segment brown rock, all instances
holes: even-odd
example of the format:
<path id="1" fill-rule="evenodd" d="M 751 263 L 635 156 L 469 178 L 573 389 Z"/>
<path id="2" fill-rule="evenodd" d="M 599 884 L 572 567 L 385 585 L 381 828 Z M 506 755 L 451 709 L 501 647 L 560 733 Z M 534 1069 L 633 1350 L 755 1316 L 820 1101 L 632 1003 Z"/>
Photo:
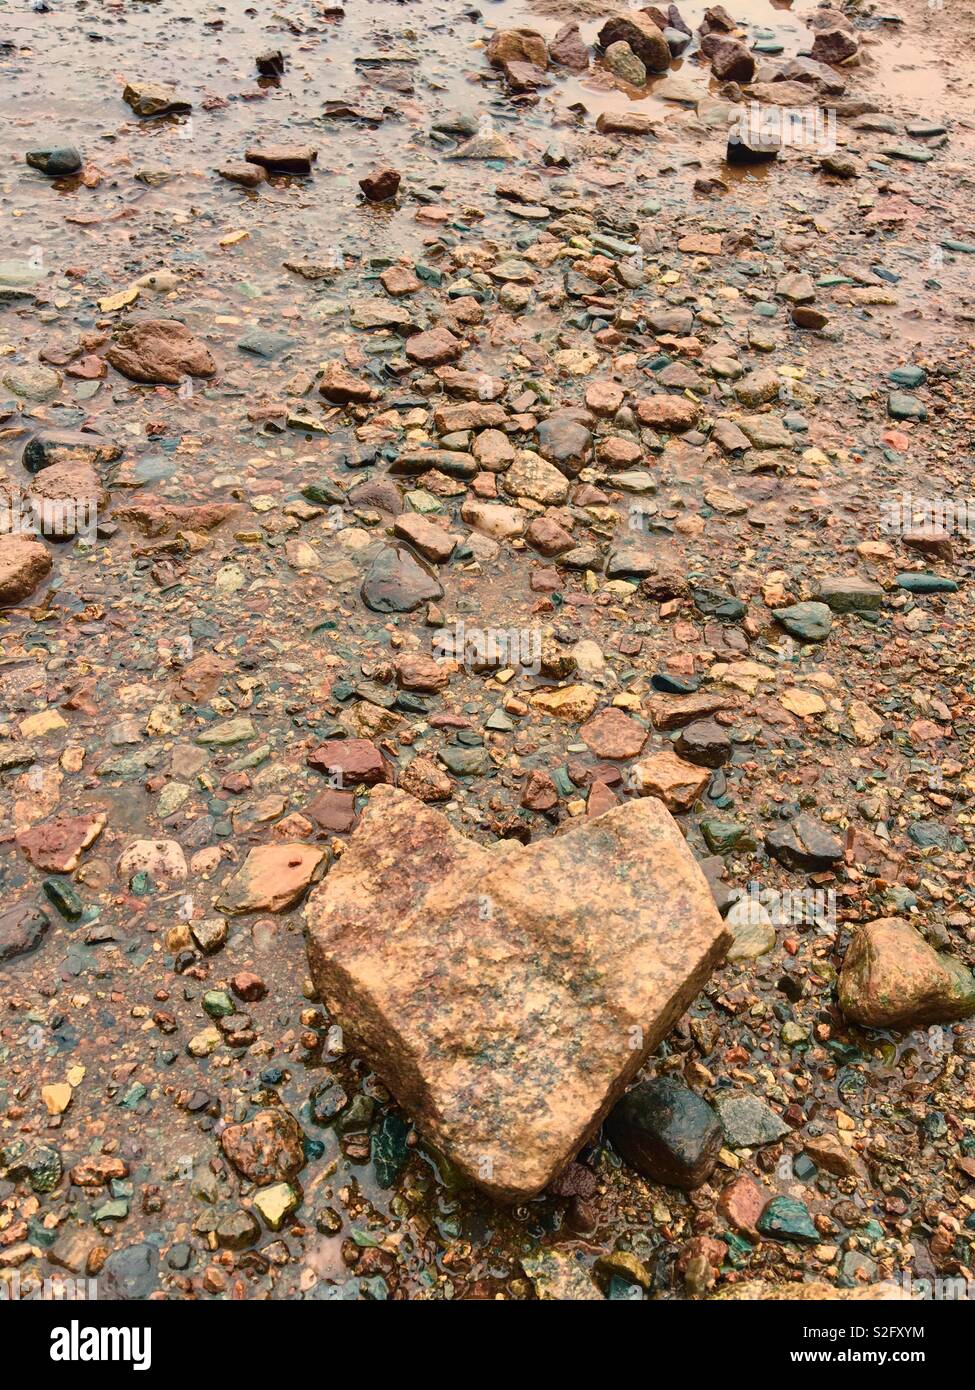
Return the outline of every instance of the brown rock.
<path id="1" fill-rule="evenodd" d="M 830 64 L 839 64 L 856 55 L 859 48 L 858 40 L 846 28 L 835 27 L 818 30 L 812 46 L 811 56 L 814 61 Z"/>
<path id="2" fill-rule="evenodd" d="M 614 42 L 622 41 L 627 43 L 649 72 L 656 73 L 668 71 L 671 60 L 670 49 L 660 29 L 649 15 L 639 9 L 609 20 L 603 25 L 598 34 L 598 43 L 604 51 Z"/>
<path id="3" fill-rule="evenodd" d="M 550 517 L 543 515 L 532 520 L 525 534 L 525 539 L 533 548 L 543 555 L 552 556 L 560 554 L 572 549 L 575 543 L 571 534 Z"/>
<path id="4" fill-rule="evenodd" d="M 244 161 L 230 163 L 219 168 L 217 172 L 221 178 L 247 188 L 254 189 L 267 181 L 267 172 L 262 166 Z"/>
<path id="5" fill-rule="evenodd" d="M 333 361 L 325 365 L 319 387 L 320 393 L 327 399 L 335 404 L 366 403 L 378 400 L 381 396 L 381 390 L 372 384 L 356 378 L 343 364 Z"/>
<path id="6" fill-rule="evenodd" d="M 333 789 L 327 789 L 318 794 L 304 809 L 306 815 L 314 821 L 321 829 L 337 833 L 347 833 L 355 823 L 355 797 L 352 791 Z"/>
<path id="7" fill-rule="evenodd" d="M 449 685 L 450 673 L 446 666 L 440 664 L 431 657 L 416 653 L 410 653 L 399 657 L 396 662 L 397 682 L 402 689 L 427 693 L 442 691 Z"/>
<path id="8" fill-rule="evenodd" d="M 0 536 L 0 607 L 12 607 L 27 599 L 50 572 L 52 567 L 51 554 L 43 543 L 23 533 L 12 533 Z"/>
<path id="9" fill-rule="evenodd" d="M 437 564 L 446 563 L 455 549 L 456 541 L 443 527 L 417 513 L 407 512 L 397 517 L 394 523 L 394 533 L 407 541 L 426 559 Z"/>
<path id="10" fill-rule="evenodd" d="M 312 752 L 307 759 L 308 765 L 327 774 L 341 786 L 372 785 L 386 780 L 386 767 L 379 749 L 368 739 L 333 739 L 325 742 Z"/>
<path id="11" fill-rule="evenodd" d="M 954 549 L 949 532 L 940 526 L 927 524 L 907 529 L 902 532 L 901 539 L 906 546 L 950 563 L 954 560 Z"/>
<path id="12" fill-rule="evenodd" d="M 609 436 L 600 440 L 597 445 L 597 459 L 603 466 L 612 471 L 626 469 L 642 460 L 643 450 L 637 441 L 616 436 Z"/>
<path id="13" fill-rule="evenodd" d="M 137 502 L 114 508 L 113 518 L 131 521 L 146 538 L 156 538 L 181 530 L 204 532 L 214 529 L 237 512 L 237 507 L 230 503 L 180 504 L 166 500 L 147 497 Z M 201 660 L 210 659 L 208 653 Z"/>
<path id="14" fill-rule="evenodd" d="M 22 900 L 0 910 L 0 964 L 31 952 L 41 944 L 50 927 L 50 920 L 44 911 L 26 900 Z"/>
<path id="15" fill-rule="evenodd" d="M 438 433 L 443 434 L 503 426 L 507 418 L 507 413 L 501 404 L 491 401 L 447 405 L 436 409 L 434 416 L 434 424 Z"/>
<path id="16" fill-rule="evenodd" d="M 706 787 L 710 779 L 709 771 L 686 762 L 668 749 L 655 754 L 639 763 L 635 764 L 631 771 L 634 788 L 642 795 L 653 796 L 663 801 L 669 810 L 683 812 L 690 809 Z"/>
<path id="17" fill-rule="evenodd" d="M 590 55 L 588 47 L 582 38 L 578 23 L 570 22 L 560 28 L 549 46 L 549 59 L 555 64 L 576 72 L 586 71 L 590 64 Z"/>
<path id="18" fill-rule="evenodd" d="M 106 824 L 106 816 L 101 812 L 86 816 L 57 816 L 51 820 L 38 823 L 17 835 L 17 843 L 32 864 L 43 871 L 53 873 L 72 873 L 77 867 L 81 853 L 93 843 Z"/>
<path id="19" fill-rule="evenodd" d="M 596 414 L 602 416 L 613 416 L 621 405 L 624 397 L 623 389 L 617 383 L 606 381 L 592 383 L 587 387 L 585 399 L 587 407 Z"/>
<path id="20" fill-rule="evenodd" d="M 401 176 L 397 170 L 388 167 L 376 170 L 359 180 L 359 186 L 368 201 L 383 202 L 394 198 L 400 186 Z"/>
<path id="21" fill-rule="evenodd" d="M 99 512 L 108 507 L 109 496 L 94 468 L 88 463 L 66 462 L 45 468 L 35 476 L 23 499 L 29 504 L 34 523 L 45 537 L 59 540 L 68 539 L 80 533 L 93 534 Z"/>
<path id="22" fill-rule="evenodd" d="M 161 83 L 137 81 L 127 83 L 123 90 L 123 99 L 138 116 L 151 117 L 166 114 L 184 113 L 191 110 L 191 103 L 180 95 L 175 87 Z"/>
<path id="23" fill-rule="evenodd" d="M 114 1180 L 124 1180 L 129 1174 L 128 1164 L 120 1158 L 110 1155 L 89 1155 L 71 1168 L 69 1175 L 70 1182 L 76 1186 L 91 1187 L 101 1187 Z"/>
<path id="24" fill-rule="evenodd" d="M 210 377 L 217 371 L 215 362 L 206 346 L 192 335 L 185 325 L 175 320 L 148 319 L 133 323 L 122 329 L 106 355 L 110 364 L 123 375 L 134 381 L 171 385 L 177 385 L 186 374 L 195 377 Z"/>
<path id="25" fill-rule="evenodd" d="M 422 283 L 412 271 L 398 264 L 387 268 L 379 278 L 387 293 L 392 297 L 400 297 L 410 295 L 421 288 Z"/>
<path id="26" fill-rule="evenodd" d="M 881 1283 L 855 1288 L 840 1288 L 818 1281 L 773 1284 L 760 1280 L 748 1280 L 723 1289 L 713 1296 L 717 1300 L 749 1301 L 808 1301 L 812 1302 L 835 1301 L 910 1301 L 913 1295 L 899 1284 Z"/>
<path id="27" fill-rule="evenodd" d="M 317 150 L 310 146 L 280 144 L 263 146 L 248 150 L 245 157 L 247 162 L 261 166 L 269 172 L 306 175 L 311 173 L 313 163 L 317 160 Z"/>
<path id="28" fill-rule="evenodd" d="M 741 1174 L 728 1184 L 722 1191 L 717 1204 L 718 1214 L 732 1230 L 754 1241 L 758 1240 L 757 1222 L 769 1199 L 769 1193 L 762 1189 L 748 1174 Z"/>
<path id="29" fill-rule="evenodd" d="M 711 33 L 704 36 L 701 41 L 701 51 L 710 59 L 713 74 L 722 81 L 751 82 L 755 72 L 755 60 L 753 55 L 742 41 L 717 33 Z"/>
<path id="30" fill-rule="evenodd" d="M 509 467 L 515 456 L 515 450 L 505 434 L 500 429 L 491 428 L 480 431 L 472 446 L 472 454 L 483 469 L 496 473 L 502 472 Z"/>
<path id="31" fill-rule="evenodd" d="M 530 63 L 541 69 L 548 68 L 548 52 L 546 42 L 541 34 L 528 28 L 498 29 L 492 36 L 485 53 L 492 66 L 500 68 L 512 61 L 520 61 Z"/>
<path id="32" fill-rule="evenodd" d="M 652 133 L 658 123 L 657 119 L 645 113 L 627 111 L 601 112 L 596 121 L 596 129 L 602 133 L 645 134 Z"/>
<path id="33" fill-rule="evenodd" d="M 609 708 L 601 711 L 593 718 L 581 726 L 579 732 L 581 737 L 596 757 L 618 760 L 638 756 L 647 738 L 646 728 L 618 708 Z"/>
<path id="34" fill-rule="evenodd" d="M 424 1132 L 467 1176 L 501 1201 L 516 1201 L 541 1192 L 588 1138 L 720 961 L 730 939 L 703 876 L 666 810 L 654 799 L 634 801 L 530 847 L 508 839 L 486 848 L 462 837 L 444 817 L 397 790 L 377 788 L 344 854 L 306 909 L 311 972 L 325 1006 Z"/>
<path id="35" fill-rule="evenodd" d="M 531 696 L 531 704 L 544 713 L 575 722 L 581 722 L 590 718 L 594 712 L 599 700 L 599 693 L 596 688 L 586 683 L 576 683 L 556 689 L 539 691 Z"/>
<path id="36" fill-rule="evenodd" d="M 543 87 L 551 86 L 552 82 L 544 70 L 533 64 L 517 60 L 507 60 L 503 65 L 503 70 L 509 86 L 514 92 L 524 92 L 533 91 Z"/>
<path id="37" fill-rule="evenodd" d="M 425 366 L 435 366 L 450 362 L 462 355 L 464 344 L 445 328 L 436 327 L 427 331 L 413 335 L 406 341 L 406 355 L 413 361 Z"/>
<path id="38" fill-rule="evenodd" d="M 550 774 L 541 769 L 535 769 L 530 772 L 522 795 L 520 804 L 525 808 L 536 811 L 548 811 L 558 804 L 559 798 L 558 791 Z"/>
<path id="39" fill-rule="evenodd" d="M 851 1175 L 856 1172 L 857 1166 L 856 1159 L 836 1135 L 826 1134 L 805 1140 L 803 1147 L 806 1154 L 816 1166 L 836 1176 L 842 1177 Z"/>
<path id="40" fill-rule="evenodd" d="M 685 726 L 696 720 L 706 718 L 724 709 L 737 707 L 736 697 L 717 694 L 691 694 L 679 696 L 661 695 L 652 697 L 649 703 L 650 717 L 655 728 L 662 731 L 671 731 Z"/>
<path id="41" fill-rule="evenodd" d="M 700 415 L 700 409 L 695 403 L 682 396 L 655 395 L 636 402 L 637 415 L 642 424 L 668 431 L 681 431 L 692 429 L 697 425 Z"/>
<path id="42" fill-rule="evenodd" d="M 936 951 L 909 922 L 899 918 L 882 918 L 857 926 L 844 960 L 838 983 L 839 1004 L 847 1017 L 868 1027 L 904 1029 L 963 1019 L 975 1013 L 975 979 L 959 959 Z"/>
<path id="43" fill-rule="evenodd" d="M 398 787 L 423 802 L 429 802 L 449 800 L 454 794 L 455 789 L 454 784 L 446 772 L 432 759 L 424 755 L 418 755 L 398 775 Z"/>
<path id="44" fill-rule="evenodd" d="M 227 1126 L 220 1135 L 220 1143 L 226 1157 L 236 1170 L 260 1188 L 273 1183 L 290 1181 L 298 1175 L 304 1163 L 303 1136 L 299 1123 L 287 1109 L 279 1108 L 259 1110 L 249 1121 Z"/>
<path id="45" fill-rule="evenodd" d="M 604 781 L 595 781 L 588 791 L 586 810 L 587 817 L 594 817 L 604 814 L 618 804 L 618 800 L 614 793 Z"/>
<path id="46" fill-rule="evenodd" d="M 218 910 L 234 915 L 258 911 L 283 912 L 295 905 L 312 881 L 325 856 L 323 849 L 304 844 L 261 845 L 250 850 L 241 868 L 222 888 L 215 905 Z"/>

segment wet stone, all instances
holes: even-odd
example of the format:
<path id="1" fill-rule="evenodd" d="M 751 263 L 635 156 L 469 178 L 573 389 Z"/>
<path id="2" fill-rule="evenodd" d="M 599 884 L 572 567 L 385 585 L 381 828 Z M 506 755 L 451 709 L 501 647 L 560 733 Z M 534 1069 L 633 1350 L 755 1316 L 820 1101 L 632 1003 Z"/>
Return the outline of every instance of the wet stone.
<path id="1" fill-rule="evenodd" d="M 27 902 L 18 902 L 0 911 L 0 964 L 35 951 L 41 944 L 50 927 L 50 917 L 40 908 Z"/>
<path id="2" fill-rule="evenodd" d="M 372 563 L 362 585 L 362 598 L 367 607 L 378 613 L 409 613 L 424 603 L 438 600 L 443 597 L 443 588 L 431 569 L 405 546 L 386 546 Z"/>
<path id="3" fill-rule="evenodd" d="M 323 999 L 420 1128 L 471 1178 L 503 1201 L 541 1191 L 599 1122 L 647 1053 L 728 944 L 705 883 L 665 810 L 651 798 L 629 803 L 561 836 L 527 848 L 507 839 L 488 853 L 456 833 L 442 817 L 400 792 L 377 788 L 347 848 L 307 910 L 310 965 Z M 588 892 L 595 894 L 612 957 L 597 970 L 598 994 L 587 998 L 584 1026 L 577 1003 L 553 975 L 536 973 L 550 945 L 565 932 L 563 901 L 574 917 Z M 662 891 L 669 915 L 680 902 L 681 963 L 665 966 L 641 924 Z M 574 1065 L 557 1040 L 574 1035 L 576 1026 L 584 1027 L 587 1082 L 570 1104 L 571 1086 L 551 1086 L 551 1075 L 573 1076 Z M 543 1014 L 564 1023 L 541 1036 L 516 1002 L 531 987 L 550 995 Z M 511 942 L 525 937 L 527 954 L 517 963 L 507 950 L 503 969 L 490 963 L 498 930 Z M 633 1007 L 639 1016 L 645 1046 L 634 1051 L 621 1034 L 619 1018 Z M 614 893 L 601 894 L 599 865 L 605 864 L 612 843 Z M 611 1026 L 592 1000 L 613 998 Z M 358 1001 L 364 989 L 378 1005 L 366 1017 Z M 477 1084 L 480 1100 L 475 1110 L 465 1102 L 466 1087 Z M 487 894 L 494 914 L 486 925 L 477 906 Z M 394 938 L 381 928 L 388 915 L 400 924 Z M 656 931 L 666 935 L 668 917 L 655 916 Z M 503 1017 L 504 1050 L 493 1041 Z M 405 890 L 404 865 L 408 866 L 408 902 L 396 899 Z M 467 930 L 473 914 L 481 924 L 477 932 Z M 424 1039 L 436 1016 L 436 1039 Z M 627 944 L 635 929 L 644 945 Z M 481 1038 L 476 1053 L 469 1047 L 472 1035 Z"/>
<path id="4" fill-rule="evenodd" d="M 680 1082 L 669 1078 L 657 1078 L 634 1086 L 614 1108 L 606 1122 L 606 1133 L 625 1161 L 653 1182 L 691 1190 L 706 1182 L 714 1168 L 723 1142 L 723 1129 L 716 1113 L 703 1099 Z"/>
<path id="5" fill-rule="evenodd" d="M 843 857 L 844 849 L 843 842 L 833 834 L 819 821 L 810 815 L 803 813 L 794 820 L 767 833 L 765 837 L 766 851 L 790 870 L 805 869 L 812 871 L 826 869 Z"/>
<path id="6" fill-rule="evenodd" d="M 751 1148 L 775 1142 L 789 1132 L 788 1127 L 768 1105 L 758 1097 L 745 1093 L 736 1095 L 720 1096 L 714 1101 L 723 1129 L 726 1142 L 732 1148 Z"/>

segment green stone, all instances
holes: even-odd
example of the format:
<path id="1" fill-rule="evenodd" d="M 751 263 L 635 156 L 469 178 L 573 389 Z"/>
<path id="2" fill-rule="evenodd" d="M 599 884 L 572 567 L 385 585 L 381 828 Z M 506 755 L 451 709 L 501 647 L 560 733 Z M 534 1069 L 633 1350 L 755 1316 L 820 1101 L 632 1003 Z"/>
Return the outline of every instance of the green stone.
<path id="1" fill-rule="evenodd" d="M 386 1112 L 377 1131 L 372 1137 L 372 1157 L 379 1187 L 385 1190 L 391 1188 L 405 1165 L 409 1156 L 409 1150 L 407 1145 L 408 1127 L 401 1117 L 394 1112 Z"/>
<path id="2" fill-rule="evenodd" d="M 957 592 L 958 586 L 956 582 L 948 578 L 925 572 L 901 572 L 894 577 L 897 586 L 909 592 L 920 594 L 951 593 Z"/>
<path id="3" fill-rule="evenodd" d="M 227 991 L 223 990 L 209 990 L 204 994 L 202 1004 L 204 1010 L 211 1018 L 220 1018 L 229 1016 L 237 1012 L 235 1003 Z"/>
<path id="4" fill-rule="evenodd" d="M 809 1210 L 803 1202 L 788 1196 L 781 1195 L 773 1198 L 764 1209 L 757 1223 L 759 1233 L 772 1239 L 803 1244 L 818 1244 L 821 1238 L 813 1223 Z"/>
<path id="5" fill-rule="evenodd" d="M 80 919 L 84 910 L 84 905 L 81 899 L 71 886 L 66 881 L 56 878 L 48 878 L 42 882 L 42 889 L 45 895 L 51 903 L 64 918 L 69 921 L 76 921 Z"/>
<path id="6" fill-rule="evenodd" d="M 832 624 L 832 615 L 830 609 L 826 604 L 817 602 L 799 602 L 788 607 L 773 610 L 775 617 L 790 635 L 802 641 L 823 641 L 829 634 Z"/>

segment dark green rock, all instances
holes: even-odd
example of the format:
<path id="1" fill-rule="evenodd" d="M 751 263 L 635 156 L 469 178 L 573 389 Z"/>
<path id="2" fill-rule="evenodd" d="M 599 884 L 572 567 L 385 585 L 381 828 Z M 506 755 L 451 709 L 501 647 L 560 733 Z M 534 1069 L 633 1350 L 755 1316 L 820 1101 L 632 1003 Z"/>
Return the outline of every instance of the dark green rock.
<path id="1" fill-rule="evenodd" d="M 68 145 L 62 146 L 45 146 L 26 152 L 26 163 L 49 177 L 66 177 L 78 173 L 82 167 L 82 157 L 76 148 Z"/>
<path id="2" fill-rule="evenodd" d="M 818 584 L 817 599 L 828 606 L 833 612 L 842 613 L 880 609 L 885 597 L 885 592 L 881 586 L 873 581 L 852 576 L 843 578 L 825 578 Z"/>
<path id="3" fill-rule="evenodd" d="M 772 1198 L 763 1211 L 757 1223 L 759 1234 L 776 1240 L 804 1244 L 818 1244 L 821 1238 L 814 1225 L 809 1211 L 805 1204 L 792 1197 L 782 1195 Z"/>
<path id="4" fill-rule="evenodd" d="M 926 420 L 928 412 L 923 403 L 915 397 L 903 392 L 892 392 L 888 398 L 888 413 L 891 418 L 898 420 Z"/>
<path id="5" fill-rule="evenodd" d="M 146 1299 L 155 1287 L 157 1279 L 158 1253 L 155 1247 L 147 1243 L 140 1243 L 111 1252 L 99 1274 L 99 1296 L 111 1300 L 140 1301 Z"/>
<path id="6" fill-rule="evenodd" d="M 829 634 L 832 624 L 832 615 L 830 609 L 824 602 L 799 602 L 788 607 L 773 610 L 775 617 L 790 635 L 802 641 L 823 641 Z"/>
<path id="7" fill-rule="evenodd" d="M 902 388 L 913 389 L 923 385 L 927 379 L 927 375 L 924 369 L 918 366 L 907 365 L 894 368 L 888 375 L 888 379 L 892 384 Z"/>
<path id="8" fill-rule="evenodd" d="M 407 1141 L 409 1131 L 406 1124 L 399 1115 L 393 1112 L 387 1112 L 372 1139 L 372 1156 L 379 1187 L 385 1190 L 391 1188 L 405 1165 L 409 1156 Z"/>
<path id="9" fill-rule="evenodd" d="M 749 1148 L 775 1142 L 789 1132 L 788 1127 L 774 1111 L 761 1098 L 747 1093 L 716 1098 L 715 1105 L 727 1143 L 733 1148 Z"/>
<path id="10" fill-rule="evenodd" d="M 342 1087 L 334 1080 L 330 1079 L 315 1086 L 310 1095 L 310 1107 L 312 1119 L 319 1125 L 329 1125 L 348 1106 L 348 1096 Z"/>
<path id="11" fill-rule="evenodd" d="M 901 572 L 896 575 L 895 580 L 897 586 L 909 592 L 919 594 L 953 593 L 958 591 L 958 584 L 952 579 L 925 572 Z"/>
<path id="12" fill-rule="evenodd" d="M 243 1250 L 257 1242 L 261 1233 L 260 1225 L 252 1213 L 242 1207 L 221 1218 L 216 1228 L 217 1241 L 222 1248 L 238 1251 Z"/>
<path id="13" fill-rule="evenodd" d="M 42 882 L 42 889 L 45 895 L 52 904 L 65 919 L 71 921 L 79 920 L 84 910 L 84 905 L 81 899 L 68 882 L 58 878 L 48 878 Z"/>
<path id="14" fill-rule="evenodd" d="M 452 772 L 458 776 L 482 776 L 489 772 L 493 766 L 488 750 L 483 747 L 464 747 L 451 743 L 438 751 L 438 759 Z"/>

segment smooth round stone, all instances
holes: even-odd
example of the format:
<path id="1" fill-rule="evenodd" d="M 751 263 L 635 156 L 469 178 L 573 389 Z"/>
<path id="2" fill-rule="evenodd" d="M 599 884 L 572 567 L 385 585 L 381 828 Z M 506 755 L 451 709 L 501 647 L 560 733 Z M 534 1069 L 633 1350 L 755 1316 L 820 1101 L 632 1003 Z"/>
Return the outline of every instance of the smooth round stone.
<path id="1" fill-rule="evenodd" d="M 47 146 L 26 152 L 26 163 L 49 177 L 66 177 L 76 174 L 81 170 L 83 162 L 81 154 L 74 146 Z"/>

